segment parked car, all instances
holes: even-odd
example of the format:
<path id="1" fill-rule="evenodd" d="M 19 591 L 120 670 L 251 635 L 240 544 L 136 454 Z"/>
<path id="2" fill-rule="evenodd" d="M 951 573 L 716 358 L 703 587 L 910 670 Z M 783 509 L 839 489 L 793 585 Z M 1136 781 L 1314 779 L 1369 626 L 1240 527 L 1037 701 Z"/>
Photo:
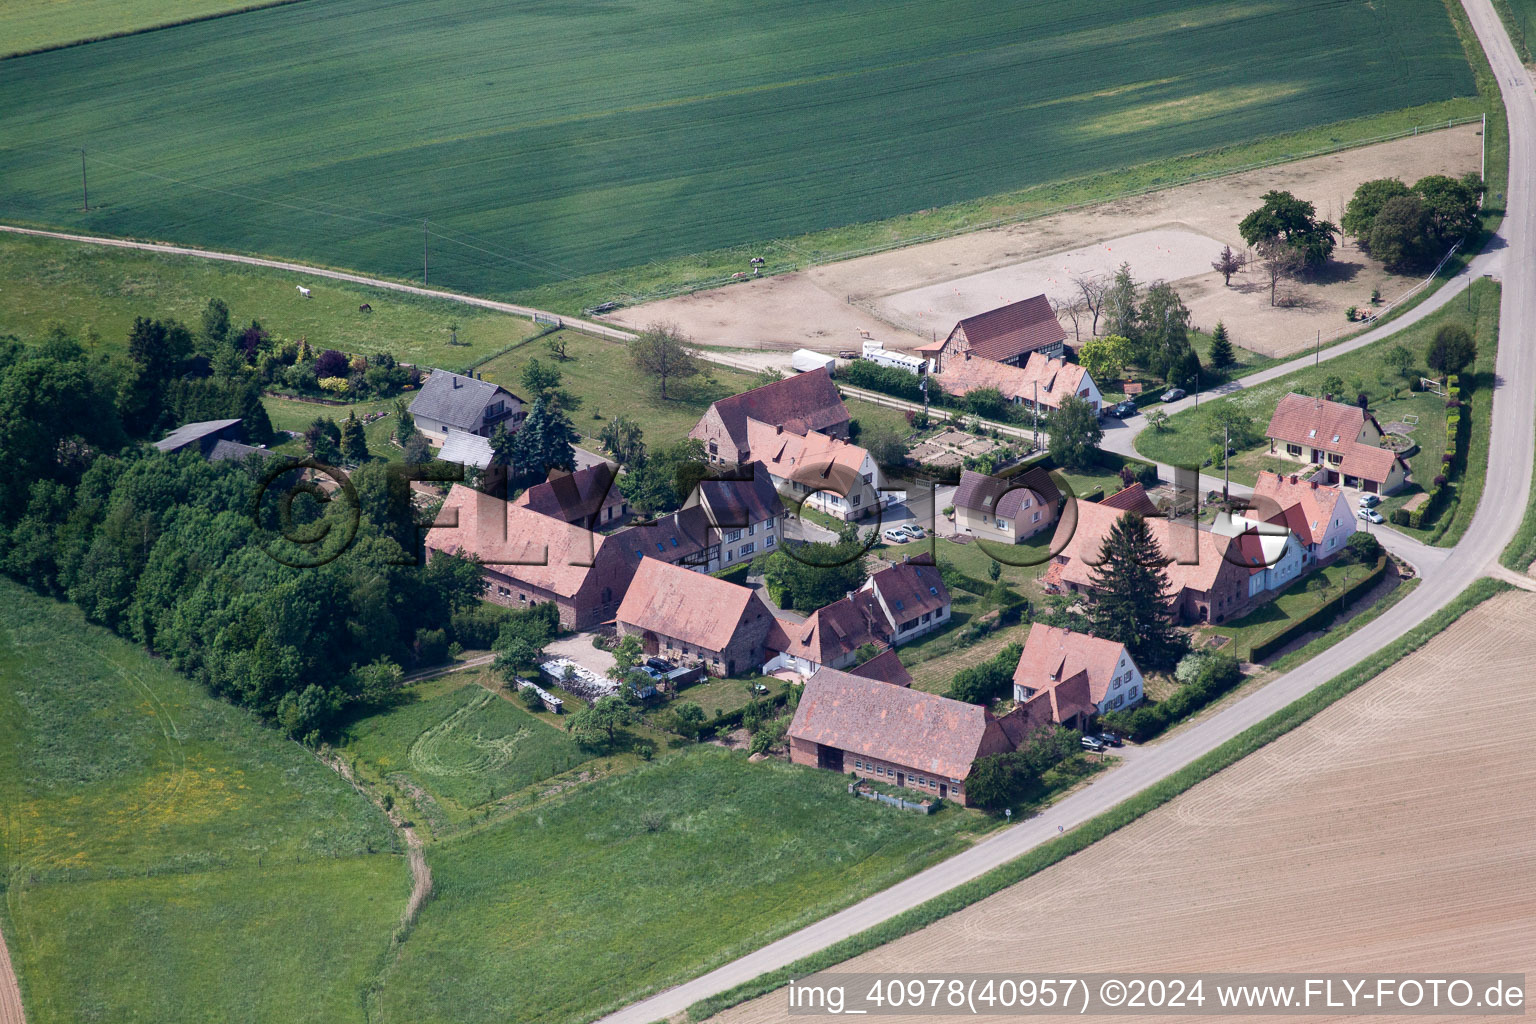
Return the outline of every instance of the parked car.
<path id="1" fill-rule="evenodd" d="M 673 671 L 677 666 L 671 662 L 663 658 L 657 657 L 651 657 L 646 659 L 645 664 L 658 671 L 664 674 Z"/>
<path id="2" fill-rule="evenodd" d="M 754 682 L 751 687 L 752 694 L 761 695 L 769 693 L 769 688 L 764 684 L 760 682 Z"/>
<path id="3" fill-rule="evenodd" d="M 1102 743 L 1108 746 L 1118 747 L 1123 746 L 1123 738 L 1117 734 L 1112 732 L 1103 732 L 1096 738 Z"/>
<path id="4" fill-rule="evenodd" d="M 1106 746 L 1102 741 L 1095 737 L 1091 736 L 1083 736 L 1081 739 L 1081 746 L 1088 751 L 1101 752 L 1105 750 Z"/>
<path id="5" fill-rule="evenodd" d="M 838 354 L 839 358 L 850 360 L 860 358 L 860 353 L 853 350 L 840 350 Z"/>
<path id="6" fill-rule="evenodd" d="M 898 528 L 909 537 L 915 540 L 924 539 L 926 535 L 925 529 L 915 524 L 905 524 Z"/>
<path id="7" fill-rule="evenodd" d="M 1373 524 L 1381 524 L 1385 521 L 1382 515 L 1373 509 L 1367 508 L 1362 508 L 1357 511 L 1357 518 Z"/>
<path id="8" fill-rule="evenodd" d="M 1170 403 L 1186 397 L 1186 393 L 1184 389 L 1178 388 L 1172 388 L 1162 394 L 1160 399 L 1164 403 Z"/>
<path id="9" fill-rule="evenodd" d="M 1375 508 L 1380 502 L 1380 496 L 1371 492 L 1361 495 L 1358 503 L 1359 507 L 1368 509 Z"/>
<path id="10" fill-rule="evenodd" d="M 911 539 L 906 533 L 896 527 L 891 527 L 882 531 L 882 536 L 887 542 L 897 544 L 905 544 Z"/>
<path id="11" fill-rule="evenodd" d="M 1110 407 L 1107 411 L 1109 416 L 1122 419 L 1134 415 L 1137 411 L 1137 407 L 1133 401 L 1122 401 Z"/>
<path id="12" fill-rule="evenodd" d="M 634 666 L 634 671 L 641 672 L 653 680 L 658 681 L 662 680 L 664 673 L 649 664 L 643 664 Z"/>

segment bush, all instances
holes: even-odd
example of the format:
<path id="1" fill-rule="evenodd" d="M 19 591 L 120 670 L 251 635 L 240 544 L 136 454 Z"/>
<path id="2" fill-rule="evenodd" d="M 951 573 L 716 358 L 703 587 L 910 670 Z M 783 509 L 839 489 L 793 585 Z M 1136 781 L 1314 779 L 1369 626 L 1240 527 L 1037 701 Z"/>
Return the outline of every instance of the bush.
<path id="1" fill-rule="evenodd" d="M 1442 488 L 1447 482 L 1447 476 L 1443 474 L 1439 474 L 1434 477 L 1433 484 L 1434 488 L 1437 489 Z M 1434 497 L 1432 494 L 1432 502 Z"/>
<path id="2" fill-rule="evenodd" d="M 1422 528 L 1424 513 L 1426 506 L 1421 506 L 1409 513 L 1409 519 L 1407 524 L 1410 528 L 1417 529 Z"/>
<path id="3" fill-rule="evenodd" d="M 947 694 L 950 698 L 976 704 L 986 705 L 1008 694 L 1012 683 L 1012 678 L 1022 651 L 1021 644 L 1009 644 L 996 655 L 984 662 L 965 668 L 956 674 Z"/>
<path id="4" fill-rule="evenodd" d="M 1382 547 L 1375 535 L 1364 531 L 1357 531 L 1351 535 L 1346 544 L 1348 551 L 1359 561 L 1365 563 L 1374 563 L 1380 556 Z"/>
<path id="5" fill-rule="evenodd" d="M 448 641 L 444 630 L 440 629 L 431 630 L 417 629 L 414 645 L 416 662 L 421 665 L 435 665 L 447 661 L 448 651 Z"/>
<path id="6" fill-rule="evenodd" d="M 1243 678 L 1235 656 L 1219 651 L 1208 651 L 1184 658 L 1176 672 L 1185 672 L 1185 663 L 1197 658 L 1187 671 L 1191 677 L 1168 700 L 1123 712 L 1111 712 L 1103 718 L 1105 726 L 1138 742 L 1143 742 L 1156 736 L 1173 724 L 1198 711 L 1234 687 Z"/>
<path id="7" fill-rule="evenodd" d="M 1390 520 L 1394 525 L 1403 526 L 1409 525 L 1409 514 L 1407 510 L 1402 508 L 1397 508 L 1392 511 L 1390 515 Z"/>
<path id="8" fill-rule="evenodd" d="M 538 711 L 543 710 L 543 705 L 542 700 L 538 693 L 531 685 L 520 690 L 519 696 L 524 706 L 531 711 Z"/>

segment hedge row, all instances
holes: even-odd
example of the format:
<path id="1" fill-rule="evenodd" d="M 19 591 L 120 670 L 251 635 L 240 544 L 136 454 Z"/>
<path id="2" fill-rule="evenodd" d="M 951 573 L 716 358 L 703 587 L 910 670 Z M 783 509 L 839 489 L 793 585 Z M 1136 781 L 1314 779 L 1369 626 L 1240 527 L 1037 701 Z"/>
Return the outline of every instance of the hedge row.
<path id="1" fill-rule="evenodd" d="M 1145 742 L 1160 734 L 1169 727 L 1199 711 L 1238 684 L 1243 677 L 1235 659 L 1228 655 L 1214 652 L 1195 678 L 1181 686 L 1168 699 L 1126 711 L 1110 712 L 1103 717 L 1103 724 L 1113 731 L 1129 736 L 1134 742 Z"/>
<path id="2" fill-rule="evenodd" d="M 1313 612 L 1294 621 L 1287 627 L 1268 639 L 1252 645 L 1249 652 L 1248 661 L 1260 662 L 1302 635 L 1327 625 L 1338 614 L 1343 611 L 1349 599 L 1359 591 L 1374 585 L 1387 570 L 1387 556 L 1381 555 L 1374 568 L 1361 579 L 1350 583 L 1336 600 L 1326 602 Z"/>
<path id="3" fill-rule="evenodd" d="M 1442 456 L 1442 469 L 1430 487 L 1428 500 L 1410 513 L 1399 509 L 1392 513 L 1392 522 L 1396 525 L 1405 525 L 1415 529 L 1423 528 L 1426 522 L 1433 523 L 1443 510 L 1451 492 L 1449 482 L 1459 474 L 1459 467 L 1466 448 L 1466 429 L 1469 419 L 1461 414 L 1465 407 L 1458 375 L 1449 375 L 1447 381 L 1446 446 Z"/>

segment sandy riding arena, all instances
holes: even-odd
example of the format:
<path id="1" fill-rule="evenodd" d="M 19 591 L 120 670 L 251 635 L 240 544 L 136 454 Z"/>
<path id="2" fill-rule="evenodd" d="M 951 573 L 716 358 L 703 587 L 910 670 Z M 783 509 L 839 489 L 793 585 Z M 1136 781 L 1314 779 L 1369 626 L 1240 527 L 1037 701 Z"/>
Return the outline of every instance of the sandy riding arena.
<path id="1" fill-rule="evenodd" d="M 1019 972 L 1060 977 L 1073 972 L 1279 971 L 1284 972 L 1532 971 L 1536 964 L 1536 878 L 1528 868 L 1536 854 L 1536 766 L 1528 752 L 1536 714 L 1530 695 L 1531 666 L 1536 663 L 1536 595 L 1517 591 L 1487 601 L 1420 650 L 1292 732 L 1092 847 L 951 917 L 837 967 L 838 972 Z M 788 1021 L 782 990 L 713 1018 L 731 1024 Z"/>
<path id="2" fill-rule="evenodd" d="M 1270 189 L 1288 190 L 1315 204 L 1318 215 L 1337 223 L 1354 189 L 1364 180 L 1395 175 L 1410 183 L 1432 172 L 1457 176 L 1481 167 L 1481 128 L 1470 125 L 1228 176 L 998 228 L 624 309 L 607 319 L 635 328 L 658 320 L 675 321 L 700 343 L 746 348 L 839 350 L 858 348 L 864 330 L 894 349 L 911 347 L 948 332 L 955 320 L 1040 292 L 1065 294 L 1073 272 L 1106 272 L 1126 261 L 1139 282 L 1175 280 L 1197 326 L 1207 329 L 1223 319 L 1238 344 L 1270 355 L 1296 352 L 1347 327 L 1346 308 L 1367 305 L 1374 287 L 1388 300 L 1410 288 L 1415 280 L 1389 274 L 1345 238 L 1323 280 L 1289 284 L 1290 305 L 1272 308 L 1267 281 L 1256 268 L 1235 277 L 1228 288 L 1210 266 L 1223 244 L 1243 246 L 1236 225 Z"/>

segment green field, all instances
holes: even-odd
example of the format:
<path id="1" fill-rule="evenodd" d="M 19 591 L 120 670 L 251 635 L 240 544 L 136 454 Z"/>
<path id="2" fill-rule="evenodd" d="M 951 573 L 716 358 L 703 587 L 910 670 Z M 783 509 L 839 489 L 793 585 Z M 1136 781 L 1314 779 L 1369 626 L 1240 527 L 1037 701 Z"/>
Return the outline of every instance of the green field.
<path id="1" fill-rule="evenodd" d="M 257 5 L 239 0 L 132 0 L 131 4 L 120 0 L 8 0 L 0 14 L 0 57 L 115 35 L 119 35 Z"/>
<path id="2" fill-rule="evenodd" d="M 591 1020 L 601 1010 L 691 977 L 905 877 L 961 846 L 960 832 L 985 827 L 980 816 L 951 806 L 928 818 L 849 797 L 842 776 L 774 761 L 749 765 L 744 754 L 699 745 L 578 791 L 562 803 L 531 809 L 480 831 L 440 843 L 429 851 L 436 889 L 371 1006 L 372 1024 L 410 1024 L 430 1020 L 479 1022 Z"/>
<path id="3" fill-rule="evenodd" d="M 353 723 L 348 729 L 344 749 L 365 777 L 389 780 L 400 777 L 424 791 L 448 821 L 462 820 L 470 811 L 570 768 L 590 758 L 548 715 L 534 715 L 498 695 L 473 684 L 468 675 L 457 674 L 427 689 L 417 688 L 412 703 Z"/>
<path id="4" fill-rule="evenodd" d="M 502 296 L 621 268 L 931 210 L 1028 187 L 1474 95 L 1473 78 L 1440 0 L 1367 3 L 1134 0 L 1104 11 L 1063 1 L 1029 4 L 748 3 L 529 6 L 446 0 L 424 21 L 419 3 L 319 0 L 7 60 L 0 67 L 0 176 L 8 183 L 0 214 L 9 219 L 284 255 L 418 279 L 425 219 L 430 219 L 433 283 Z M 89 150 L 92 210 L 81 212 L 79 150 Z M 768 247 L 769 261 L 794 259 L 791 250 Z"/>
<path id="5" fill-rule="evenodd" d="M 232 322 L 243 327 L 255 318 L 276 339 L 295 340 L 304 336 L 312 346 L 365 354 L 388 350 L 403 362 L 457 369 L 533 335 L 535 326 L 527 319 L 453 303 L 272 269 L 188 257 L 106 248 L 59 240 L 0 234 L 0 336 L 13 334 L 27 343 L 41 338 L 51 323 L 62 324 L 86 343 L 94 335 L 102 345 L 123 346 L 135 316 L 180 320 L 196 329 L 209 298 L 220 297 L 230 306 Z M 312 289 L 312 299 L 303 299 L 295 288 L 299 282 Z M 372 314 L 358 312 L 364 302 L 372 306 Z M 457 345 L 449 326 L 458 324 Z"/>
<path id="6" fill-rule="evenodd" d="M 31 1024 L 137 1020 L 163 1022 L 363 1021 L 362 993 L 378 968 L 409 891 L 409 875 L 384 816 L 306 751 L 204 692 L 137 648 L 84 623 L 79 612 L 0 581 L 0 867 L 4 881 L 4 925 Z"/>

